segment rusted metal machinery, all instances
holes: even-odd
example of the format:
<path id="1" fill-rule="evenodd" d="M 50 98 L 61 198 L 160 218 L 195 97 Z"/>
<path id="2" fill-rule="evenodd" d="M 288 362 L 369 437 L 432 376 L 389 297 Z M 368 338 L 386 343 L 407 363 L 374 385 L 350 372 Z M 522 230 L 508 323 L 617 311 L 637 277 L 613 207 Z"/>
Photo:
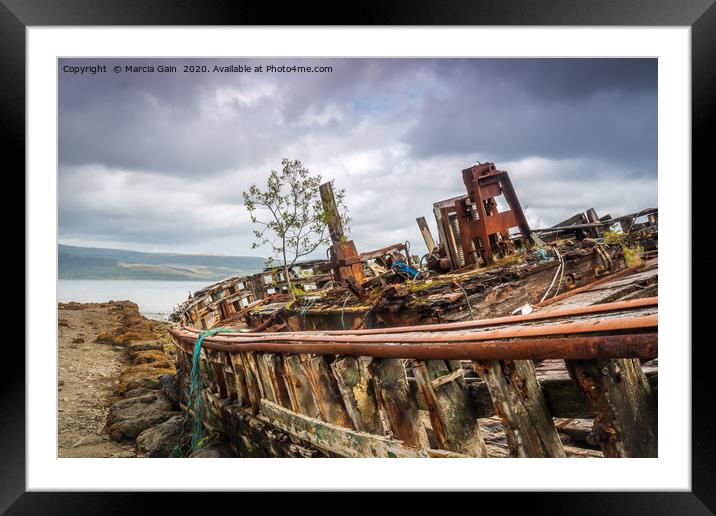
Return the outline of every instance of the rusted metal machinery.
<path id="1" fill-rule="evenodd" d="M 507 172 L 498 170 L 492 162 L 472 166 L 462 171 L 463 180 L 468 192 L 467 198 L 456 200 L 455 207 L 460 225 L 461 241 L 465 265 L 476 265 L 478 256 L 482 259 L 482 263 L 488 265 L 493 263 L 493 251 L 505 255 L 513 251 L 509 233 L 510 228 L 519 227 L 525 244 L 530 247 L 530 229 L 523 212 Z M 503 212 L 499 212 L 496 198 L 503 194 L 509 209 Z"/>
<path id="2" fill-rule="evenodd" d="M 437 202 L 433 206 L 441 243 L 435 246 L 424 219 L 418 219 L 418 224 L 432 257 L 430 268 L 437 271 L 445 271 L 449 262 L 452 271 L 469 265 L 489 265 L 494 263 L 494 254 L 503 257 L 514 252 L 515 242 L 529 248 L 532 244 L 530 228 L 507 172 L 497 169 L 493 163 L 482 163 L 462 170 L 462 177 L 468 194 Z M 505 212 L 498 209 L 498 199 L 502 195 L 508 208 Z M 519 228 L 519 236 L 509 234 L 512 228 Z"/>

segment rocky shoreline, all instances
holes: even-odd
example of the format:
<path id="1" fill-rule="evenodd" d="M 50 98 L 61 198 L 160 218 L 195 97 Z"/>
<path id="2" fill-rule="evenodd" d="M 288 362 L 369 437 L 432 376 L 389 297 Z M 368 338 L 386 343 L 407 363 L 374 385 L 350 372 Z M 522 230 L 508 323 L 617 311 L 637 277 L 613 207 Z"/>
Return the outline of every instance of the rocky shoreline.
<path id="1" fill-rule="evenodd" d="M 190 450 L 186 449 L 187 433 L 193 423 L 179 408 L 178 392 L 175 386 L 174 350 L 167 330 L 169 323 L 147 319 L 140 314 L 137 305 L 129 301 L 112 301 L 105 303 L 58 303 L 59 342 L 58 421 L 58 457 L 155 457 L 186 456 Z M 220 451 L 208 446 L 190 456 L 225 456 Z"/>

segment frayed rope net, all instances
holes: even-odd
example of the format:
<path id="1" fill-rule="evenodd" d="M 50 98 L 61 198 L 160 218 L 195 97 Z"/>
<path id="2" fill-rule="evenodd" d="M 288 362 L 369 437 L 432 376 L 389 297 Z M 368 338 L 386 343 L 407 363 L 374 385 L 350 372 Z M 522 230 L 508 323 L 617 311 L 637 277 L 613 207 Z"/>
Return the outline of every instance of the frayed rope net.
<path id="1" fill-rule="evenodd" d="M 199 450 L 205 444 L 208 437 L 205 432 L 202 422 L 204 410 L 204 400 L 201 394 L 201 349 L 205 337 L 215 335 L 219 333 L 235 333 L 236 330 L 229 328 L 215 328 L 200 332 L 195 344 L 192 360 L 192 367 L 190 375 L 190 384 L 188 405 L 188 409 L 181 430 L 179 441 L 171 453 L 171 457 L 181 457 L 186 456 L 184 449 L 185 447 L 181 445 L 182 438 L 185 434 L 185 425 L 193 412 L 193 422 L 190 443 L 189 453 Z"/>

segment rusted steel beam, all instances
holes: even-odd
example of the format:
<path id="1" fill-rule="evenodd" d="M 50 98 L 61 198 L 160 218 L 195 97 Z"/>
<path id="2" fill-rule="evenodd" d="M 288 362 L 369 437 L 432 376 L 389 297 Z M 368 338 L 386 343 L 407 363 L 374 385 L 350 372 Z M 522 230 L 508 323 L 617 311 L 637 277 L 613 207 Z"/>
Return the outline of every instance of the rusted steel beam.
<path id="1" fill-rule="evenodd" d="M 485 327 L 516 323 L 555 319 L 566 317 L 644 308 L 658 305 L 658 297 L 647 298 L 601 304 L 582 307 L 575 307 L 547 312 L 534 312 L 530 314 L 448 323 L 398 327 L 351 330 L 328 330 L 320 332 L 304 333 L 300 334 L 343 335 L 362 335 L 444 331 Z M 198 334 L 201 330 L 186 326 L 182 329 Z M 232 333 L 218 333 L 219 337 L 233 335 Z M 253 331 L 240 334 L 244 336 L 253 336 Z M 273 336 L 277 333 L 260 333 L 264 336 Z M 286 332 L 279 335 L 286 335 Z"/>
<path id="2" fill-rule="evenodd" d="M 207 336 L 204 342 L 233 344 L 238 343 L 289 342 L 312 343 L 348 343 L 352 344 L 367 343 L 381 344 L 388 342 L 392 345 L 400 343 L 453 343 L 537 337 L 564 336 L 578 334 L 594 334 L 608 332 L 616 332 L 655 331 L 658 327 L 658 314 L 650 314 L 636 317 L 620 317 L 534 326 L 517 326 L 484 331 L 444 332 L 428 333 L 422 332 L 385 335 L 376 334 L 364 335 L 325 335 L 313 334 L 305 335 L 300 332 L 286 333 L 278 333 L 271 335 L 247 335 L 235 334 L 228 336 Z M 195 336 L 179 330 L 171 330 L 178 332 L 179 336 Z"/>
<path id="3" fill-rule="evenodd" d="M 597 286 L 607 282 L 627 275 L 636 272 L 645 267 L 645 265 L 643 264 L 638 266 L 627 268 L 599 279 L 593 282 L 558 295 L 535 305 L 537 307 L 544 307 L 575 295 L 589 290 Z"/>
<path id="4" fill-rule="evenodd" d="M 552 358 L 573 359 L 616 358 L 636 358 L 651 359 L 658 356 L 658 333 L 654 331 L 640 334 L 617 334 L 547 338 L 531 337 L 507 340 L 489 340 L 466 342 L 379 343 L 373 342 L 294 342 L 290 343 L 270 342 L 236 342 L 204 339 L 203 345 L 207 348 L 230 352 L 242 352 L 246 351 L 332 355 L 370 356 L 380 358 L 401 358 L 459 360 L 513 360 L 528 359 L 535 360 Z M 176 338 L 194 343 L 195 336 L 175 330 L 170 330 Z"/>

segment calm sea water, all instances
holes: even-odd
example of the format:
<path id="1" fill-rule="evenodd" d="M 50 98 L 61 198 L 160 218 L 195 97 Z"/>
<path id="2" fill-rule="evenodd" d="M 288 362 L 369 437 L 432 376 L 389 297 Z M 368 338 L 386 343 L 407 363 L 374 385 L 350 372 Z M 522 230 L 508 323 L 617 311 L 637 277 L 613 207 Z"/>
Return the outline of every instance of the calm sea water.
<path id="1" fill-rule="evenodd" d="M 137 304 L 141 313 L 147 317 L 155 319 L 166 319 L 176 305 L 187 299 L 190 293 L 206 286 L 213 281 L 163 281 L 141 280 L 80 280 L 58 279 L 57 298 L 58 302 L 104 302 L 112 300 L 129 300 Z"/>

